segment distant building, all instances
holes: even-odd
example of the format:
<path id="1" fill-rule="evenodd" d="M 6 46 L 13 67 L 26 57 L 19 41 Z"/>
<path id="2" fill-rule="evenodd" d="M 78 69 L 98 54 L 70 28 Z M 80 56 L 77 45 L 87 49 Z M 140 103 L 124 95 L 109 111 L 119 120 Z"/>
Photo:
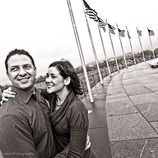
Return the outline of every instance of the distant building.
<path id="1" fill-rule="evenodd" d="M 2 96 L 2 86 L 0 84 L 0 96 Z"/>

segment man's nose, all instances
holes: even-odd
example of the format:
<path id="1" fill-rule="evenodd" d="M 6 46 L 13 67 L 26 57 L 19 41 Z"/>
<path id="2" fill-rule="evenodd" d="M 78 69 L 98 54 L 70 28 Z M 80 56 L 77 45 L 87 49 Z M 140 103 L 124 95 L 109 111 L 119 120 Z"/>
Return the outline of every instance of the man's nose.
<path id="1" fill-rule="evenodd" d="M 22 76 L 26 74 L 26 72 L 23 67 L 21 67 L 19 73 L 19 75 L 23 75 Z"/>

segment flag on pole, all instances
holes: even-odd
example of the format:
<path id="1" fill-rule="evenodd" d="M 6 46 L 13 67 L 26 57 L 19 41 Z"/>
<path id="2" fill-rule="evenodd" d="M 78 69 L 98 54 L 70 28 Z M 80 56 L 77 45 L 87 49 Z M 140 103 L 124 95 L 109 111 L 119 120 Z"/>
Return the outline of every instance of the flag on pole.
<path id="1" fill-rule="evenodd" d="M 106 31 L 105 27 L 106 23 L 100 18 L 98 16 L 98 19 L 99 27 L 103 29 L 104 33 Z"/>
<path id="2" fill-rule="evenodd" d="M 96 12 L 93 10 L 86 9 L 85 12 L 89 17 L 89 18 L 95 20 L 93 21 L 98 21 L 98 17 Z"/>
<path id="3" fill-rule="evenodd" d="M 90 28 L 88 22 L 87 18 L 86 20 L 87 26 L 89 34 L 92 47 L 95 58 L 96 65 L 97 67 L 100 80 L 100 83 L 103 84 L 102 76 L 100 70 L 98 61 L 95 48 L 94 45 L 94 43 L 92 37 Z M 95 12 L 96 11 L 92 9 L 85 0 L 83 0 L 83 2 L 86 10 L 87 9 L 93 11 L 94 14 L 94 12 L 97 13 Z M 95 14 L 93 17 L 96 17 L 97 19 L 99 18 L 95 15 L 97 14 Z M 86 15 L 86 13 L 84 14 Z M 86 18 L 86 16 L 84 17 Z"/>
<path id="4" fill-rule="evenodd" d="M 110 33 L 111 33 L 115 35 L 114 29 L 115 31 L 116 28 L 115 27 L 109 24 L 108 25 L 109 29 Z"/>
<path id="5" fill-rule="evenodd" d="M 137 32 L 139 36 L 142 36 L 142 31 L 137 29 Z"/>
<path id="6" fill-rule="evenodd" d="M 127 35 L 130 40 L 131 38 L 129 31 L 127 29 Z"/>
<path id="7" fill-rule="evenodd" d="M 118 28 L 119 36 L 121 37 L 125 37 L 125 30 L 122 30 Z"/>
<path id="8" fill-rule="evenodd" d="M 153 30 L 148 29 L 148 32 L 149 36 L 154 36 L 155 34 Z"/>
<path id="9" fill-rule="evenodd" d="M 98 21 L 97 12 L 89 6 L 87 2 L 84 0 L 83 1 L 85 8 L 85 13 L 90 17 L 88 18 L 95 20 L 93 21 Z"/>

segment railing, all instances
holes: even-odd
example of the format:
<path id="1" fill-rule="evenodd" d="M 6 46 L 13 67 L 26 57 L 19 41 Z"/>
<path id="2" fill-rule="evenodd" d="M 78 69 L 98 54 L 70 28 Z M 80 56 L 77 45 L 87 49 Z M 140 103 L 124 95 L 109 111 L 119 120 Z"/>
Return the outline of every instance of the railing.
<path id="1" fill-rule="evenodd" d="M 91 88 L 92 88 L 100 81 L 99 79 L 99 75 L 97 69 L 92 69 L 94 70 L 88 71 L 88 76 Z M 78 75 L 80 79 L 82 88 L 83 88 L 83 93 L 84 93 L 82 97 L 81 98 L 85 97 L 88 92 L 85 79 L 83 73 L 79 73 Z M 102 73 L 102 78 L 103 78 L 109 75 L 108 72 L 107 68 L 104 64 L 104 66 L 100 67 L 101 75 Z M 119 69 L 120 70 L 124 69 L 125 67 L 125 62 L 124 64 L 123 60 L 119 60 L 121 61 L 118 61 Z M 116 65 L 114 62 L 111 66 L 110 64 L 110 72 L 113 73 L 117 71 Z M 140 55 L 136 57 L 138 58 L 135 58 L 136 62 L 136 64 L 137 64 L 145 61 L 143 59 Z M 127 60 L 127 65 L 128 67 L 134 65 L 134 61 L 133 59 Z M 146 55 L 145 58 L 146 61 L 153 59 L 153 56 L 151 55 Z M 156 54 L 156 57 L 158 57 L 158 54 Z"/>

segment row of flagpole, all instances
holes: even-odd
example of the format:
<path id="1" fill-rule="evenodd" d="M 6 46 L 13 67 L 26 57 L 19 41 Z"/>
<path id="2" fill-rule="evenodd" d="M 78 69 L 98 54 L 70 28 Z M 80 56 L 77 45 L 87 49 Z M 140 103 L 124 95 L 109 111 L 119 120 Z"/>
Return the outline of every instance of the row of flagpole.
<path id="1" fill-rule="evenodd" d="M 108 26 L 108 33 L 110 40 L 115 61 L 117 70 L 119 73 L 119 67 L 116 55 L 115 50 L 112 39 L 111 34 L 115 35 L 115 30 L 116 28 L 108 23 L 106 18 L 106 22 L 105 22 L 100 18 L 95 10 L 91 8 L 85 0 L 81 0 L 85 18 L 89 35 L 92 48 L 96 64 L 99 76 L 100 82 L 102 85 L 103 83 L 103 81 L 101 73 L 97 56 L 91 31 L 87 16 L 91 19 L 98 23 L 98 29 L 100 37 L 103 50 L 105 57 L 105 59 L 109 75 L 110 77 L 111 73 L 106 52 L 104 45 L 101 29 L 103 29 L 104 33 L 106 31 L 105 26 Z M 88 74 L 86 68 L 84 57 L 83 53 L 79 36 L 72 8 L 70 0 L 67 0 L 67 3 L 69 11 L 72 24 L 76 41 L 78 49 L 81 62 L 83 69 L 84 74 L 91 103 L 92 102 L 94 102 L 94 97 L 93 99 L 92 91 L 90 85 L 89 79 L 88 78 Z M 125 63 L 125 67 L 128 68 L 127 61 L 126 63 L 126 58 L 122 42 L 121 37 L 125 37 L 125 30 L 121 30 L 118 26 L 116 23 L 116 26 L 118 31 L 118 35 L 123 55 L 124 63 Z M 142 31 L 140 30 L 136 27 L 136 30 L 137 32 L 143 59 L 145 62 L 145 56 L 144 54 L 140 36 L 142 36 Z M 130 46 L 133 58 L 134 64 L 136 64 L 136 62 L 133 50 L 131 39 L 127 26 L 126 25 L 126 30 L 129 41 Z M 154 35 L 154 31 L 147 28 L 150 42 L 150 43 L 152 50 L 154 59 L 155 57 L 155 56 L 152 44 L 151 37 L 149 37 Z"/>
<path id="2" fill-rule="evenodd" d="M 93 102 L 94 102 L 94 100 L 91 89 L 88 77 L 88 73 L 87 72 L 84 58 L 82 49 L 79 37 L 78 32 L 75 21 L 74 16 L 72 9 L 70 0 L 67 0 L 67 3 L 70 15 L 73 28 L 74 32 L 77 45 L 78 49 L 81 62 L 81 65 L 82 63 L 84 73 L 87 86 L 88 92 L 90 97 L 90 101 Z"/>
<path id="3" fill-rule="evenodd" d="M 103 39 L 99 25 L 99 22 L 98 24 L 98 28 L 100 37 L 103 50 L 105 57 L 106 62 L 109 75 L 111 75 L 111 73 L 109 65 L 108 60 L 105 49 Z"/>
<path id="4" fill-rule="evenodd" d="M 92 47 L 93 53 L 94 55 L 97 68 L 100 80 L 100 83 L 103 84 L 103 81 L 99 66 L 98 58 L 97 57 L 96 50 L 94 44 L 92 35 L 89 24 L 87 17 L 87 15 L 85 11 L 84 12 L 85 17 L 88 30 L 89 34 Z M 83 6 L 83 11 L 84 9 L 84 4 Z"/>
<path id="5" fill-rule="evenodd" d="M 131 40 L 127 26 L 126 25 L 126 29 L 128 37 L 131 50 L 134 62 L 135 65 L 136 63 L 136 59 L 135 61 L 134 53 L 132 45 Z"/>
<path id="6" fill-rule="evenodd" d="M 145 56 L 143 50 L 142 43 L 140 37 L 141 35 L 142 37 L 142 31 L 138 30 L 138 28 L 136 27 L 139 41 L 142 54 L 144 62 L 145 60 Z"/>
<path id="7" fill-rule="evenodd" d="M 105 33 L 105 25 L 108 25 L 109 30 L 110 34 L 109 35 L 112 45 L 113 53 L 115 57 L 115 52 L 112 41 L 111 34 L 112 34 L 115 34 L 115 32 L 114 32 L 116 28 L 108 23 L 107 24 L 107 19 L 105 23 L 101 18 L 97 16 L 97 12 L 89 6 L 87 2 L 84 0 L 83 1 L 83 2 L 85 6 L 85 11 L 87 15 L 88 15 L 90 19 L 94 19 L 93 20 L 98 22 L 98 23 L 102 22 L 101 23 L 100 27 L 103 28 L 103 29 Z M 121 37 L 125 37 L 125 30 L 122 30 L 118 28 L 118 25 L 116 25 L 117 27 L 117 29 L 119 33 L 119 38 L 122 51 L 124 59 L 125 65 L 127 67 L 125 56 L 125 55 L 121 39 Z M 145 61 L 145 58 L 143 50 L 141 41 L 140 36 L 142 36 L 142 31 L 137 29 L 138 28 L 136 28 L 139 40 L 140 46 L 142 53 L 144 61 Z M 149 37 L 154 35 L 154 31 L 147 28 L 150 42 L 152 50 L 153 50 L 152 45 L 151 38 Z M 129 31 L 127 30 L 127 34 L 129 39 L 130 45 L 132 48 L 132 44 L 130 38 L 131 38 L 129 34 Z M 134 60 L 134 64 L 135 64 L 135 60 L 134 55 L 132 50 L 132 52 Z M 153 56 L 155 59 L 155 55 L 153 51 Z M 116 64 L 117 66 L 117 61 Z M 104 26 L 103 24 L 104 22 Z M 126 28 L 127 29 L 127 25 Z M 98 19 L 100 20 L 97 20 Z"/>

